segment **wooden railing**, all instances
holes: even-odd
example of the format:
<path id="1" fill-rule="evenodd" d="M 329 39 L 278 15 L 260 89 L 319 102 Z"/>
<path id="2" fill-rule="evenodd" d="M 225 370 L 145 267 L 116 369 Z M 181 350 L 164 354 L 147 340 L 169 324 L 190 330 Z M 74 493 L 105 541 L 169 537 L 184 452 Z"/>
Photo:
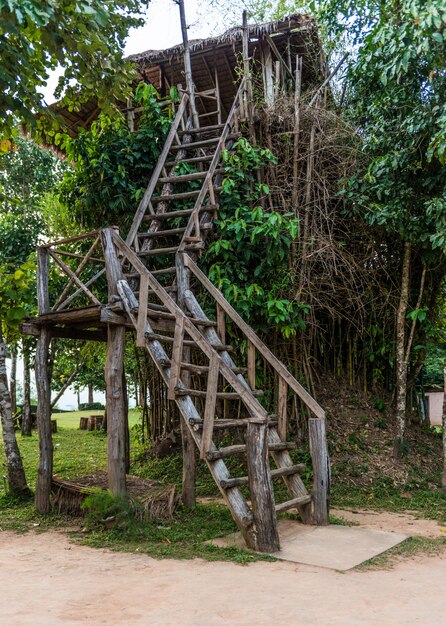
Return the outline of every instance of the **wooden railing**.
<path id="1" fill-rule="evenodd" d="M 285 438 L 287 430 L 287 400 L 288 388 L 292 389 L 317 418 L 325 418 L 325 412 L 317 402 L 292 375 L 284 364 L 278 359 L 227 301 L 222 294 L 211 282 L 187 254 L 182 253 L 184 264 L 213 298 L 217 305 L 217 324 L 223 332 L 224 326 L 224 316 L 228 315 L 245 336 L 248 346 L 248 378 L 251 388 L 255 388 L 255 371 L 256 351 L 262 356 L 276 372 L 279 380 L 278 391 L 278 430 L 281 438 Z"/>
<path id="2" fill-rule="evenodd" d="M 99 229 L 79 235 L 44 244 L 38 248 L 38 305 L 39 315 L 55 312 L 59 312 L 64 310 L 81 296 L 85 297 L 83 305 L 87 302 L 94 305 L 101 305 L 100 298 L 92 292 L 92 287 L 105 273 L 104 260 Z M 54 262 L 60 271 L 68 277 L 68 281 L 52 305 L 50 301 L 49 276 L 50 270 L 50 261 Z M 90 239 L 91 244 L 86 252 L 79 249 L 79 244 Z M 88 269 L 88 277 L 83 276 Z M 100 265 L 101 269 L 92 272 L 93 268 L 97 270 Z"/>
<path id="3" fill-rule="evenodd" d="M 209 372 L 213 372 L 209 379 L 204 414 L 204 428 L 202 436 L 202 455 L 207 454 L 212 437 L 218 377 L 220 373 L 238 395 L 251 416 L 255 418 L 267 419 L 267 412 L 258 402 L 241 376 L 233 371 L 233 362 L 216 334 L 213 341 L 208 339 L 197 328 L 193 321 L 187 316 L 148 270 L 138 256 L 121 238 L 116 229 L 109 229 L 114 243 L 121 257 L 128 261 L 140 277 L 175 318 L 175 334 L 173 340 L 173 351 L 170 370 L 165 368 L 165 357 L 160 353 L 165 351 L 155 340 L 151 342 L 154 360 L 171 394 L 175 391 L 181 390 L 180 371 L 180 356 L 186 333 L 209 360 Z M 125 280 L 118 280 L 118 290 L 126 311 L 137 330 L 139 341 L 151 336 L 156 340 L 156 335 L 147 320 L 147 290 L 140 290 L 138 301 Z M 188 419 L 194 416 L 184 416 Z"/>

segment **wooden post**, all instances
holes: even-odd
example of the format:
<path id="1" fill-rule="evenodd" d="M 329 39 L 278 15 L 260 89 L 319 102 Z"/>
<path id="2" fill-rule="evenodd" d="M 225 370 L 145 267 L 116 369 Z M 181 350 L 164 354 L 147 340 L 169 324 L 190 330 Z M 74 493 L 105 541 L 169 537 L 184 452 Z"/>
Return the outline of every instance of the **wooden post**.
<path id="1" fill-rule="evenodd" d="M 53 464 L 53 447 L 51 429 L 51 401 L 50 382 L 49 351 L 51 336 L 48 328 L 42 327 L 37 343 L 35 361 L 35 368 L 37 399 L 37 424 L 39 439 L 39 464 L 35 497 L 35 507 L 38 513 L 49 513 L 51 508 L 50 498 Z M 39 298 L 39 310 L 41 304 Z"/>
<path id="2" fill-rule="evenodd" d="M 126 421 L 128 417 L 126 413 L 126 399 L 123 386 L 124 372 L 125 325 L 108 324 L 108 334 L 106 368 L 105 374 L 106 386 L 107 423 L 108 443 L 108 486 L 113 495 L 122 495 L 126 493 L 126 442 L 127 434 Z M 102 230 L 102 239 L 108 287 L 109 300 L 118 295 L 117 282 L 123 278 L 120 262 L 117 256 L 112 237 L 112 227 Z"/>
<path id="3" fill-rule="evenodd" d="M 267 435 L 268 427 L 266 420 L 252 420 L 248 421 L 246 440 L 248 474 L 256 536 L 256 549 L 261 552 L 273 553 L 280 549 L 279 537 L 277 527 L 273 486 L 269 467 Z"/>
<path id="4" fill-rule="evenodd" d="M 186 20 L 184 4 L 184 0 L 176 0 L 180 10 L 180 17 L 184 51 L 184 62 L 185 70 L 186 88 L 188 92 L 190 105 L 192 113 L 193 123 L 194 128 L 199 128 L 199 120 L 195 100 L 195 93 L 192 72 L 190 54 Z"/>
<path id="5" fill-rule="evenodd" d="M 287 398 L 288 386 L 286 382 L 283 377 L 279 375 L 278 396 L 278 432 L 279 436 L 282 441 L 286 441 L 287 427 Z"/>
<path id="6" fill-rule="evenodd" d="M 313 487 L 314 491 L 313 496 L 313 503 L 314 507 L 313 514 L 313 520 L 316 525 L 329 525 L 329 506 L 330 484 L 330 462 L 327 449 L 325 419 L 321 418 L 309 418 L 309 438 L 313 469 Z"/>
<path id="7" fill-rule="evenodd" d="M 251 389 L 255 391 L 256 385 L 255 387 L 256 369 L 256 349 L 253 343 L 248 339 L 248 382 Z"/>
<path id="8" fill-rule="evenodd" d="M 182 458 L 183 462 L 182 475 L 182 501 L 185 507 L 192 508 L 196 505 L 196 445 L 192 434 L 182 418 L 181 417 Z M 187 311 L 185 300 L 185 292 L 189 289 L 190 277 L 190 272 L 185 268 L 183 253 L 177 253 L 176 257 L 177 281 L 178 288 L 177 293 L 178 305 L 182 310 Z M 187 370 L 182 375 L 182 381 L 188 388 L 190 384 L 190 374 Z M 183 358 L 186 362 L 190 361 L 190 347 L 183 347 Z"/>

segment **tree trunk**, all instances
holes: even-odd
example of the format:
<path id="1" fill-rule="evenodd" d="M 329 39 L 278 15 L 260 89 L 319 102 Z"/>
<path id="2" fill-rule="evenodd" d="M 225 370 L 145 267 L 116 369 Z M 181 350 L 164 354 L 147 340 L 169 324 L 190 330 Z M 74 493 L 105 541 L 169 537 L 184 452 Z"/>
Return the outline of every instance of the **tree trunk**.
<path id="1" fill-rule="evenodd" d="M 6 348 L 0 326 L 0 408 L 3 440 L 6 459 L 9 488 L 10 492 L 15 495 L 27 496 L 31 493 L 27 485 L 24 469 L 17 442 L 13 422 L 13 417 L 11 407 L 11 398 L 9 390 L 6 366 Z"/>
<path id="2" fill-rule="evenodd" d="M 93 404 L 94 402 L 93 386 L 90 382 L 90 384 L 88 384 L 88 404 Z"/>
<path id="3" fill-rule="evenodd" d="M 40 456 L 35 498 L 35 507 L 38 513 L 48 513 L 51 509 L 50 497 L 53 468 L 53 447 L 51 427 L 51 400 L 49 354 L 50 340 L 51 342 L 50 331 L 44 327 L 41 330 L 37 343 L 35 363 L 36 369 L 36 383 L 38 403 L 37 410 L 37 425 L 39 437 L 39 446 Z"/>
<path id="4" fill-rule="evenodd" d="M 442 415 L 442 428 L 443 430 L 442 434 L 443 450 L 443 465 L 442 486 L 446 489 L 446 361 L 445 359 L 444 368 L 444 393 Z"/>
<path id="5" fill-rule="evenodd" d="M 29 354 L 25 345 L 24 344 L 23 355 L 23 406 L 22 429 L 22 434 L 26 436 L 31 436 L 32 432 L 31 403 L 30 371 Z"/>
<path id="6" fill-rule="evenodd" d="M 14 345 L 11 349 L 11 365 L 10 384 L 11 410 L 12 415 L 14 421 L 17 411 L 17 349 Z"/>
<path id="7" fill-rule="evenodd" d="M 125 400 L 123 386 L 124 366 L 125 326 L 115 326 L 110 324 L 108 330 L 107 358 L 106 363 L 106 395 L 107 417 L 108 447 L 108 486 L 113 495 L 117 496 L 126 494 L 126 444 L 127 438 L 126 425 L 127 417 L 125 413 Z"/>
<path id="8" fill-rule="evenodd" d="M 404 445 L 406 422 L 407 371 L 406 344 L 406 336 L 405 332 L 408 301 L 410 274 L 411 246 L 410 242 L 405 242 L 402 266 L 401 290 L 396 323 L 396 410 L 397 432 L 395 443 L 394 452 L 396 458 L 400 458 L 404 450 Z"/>

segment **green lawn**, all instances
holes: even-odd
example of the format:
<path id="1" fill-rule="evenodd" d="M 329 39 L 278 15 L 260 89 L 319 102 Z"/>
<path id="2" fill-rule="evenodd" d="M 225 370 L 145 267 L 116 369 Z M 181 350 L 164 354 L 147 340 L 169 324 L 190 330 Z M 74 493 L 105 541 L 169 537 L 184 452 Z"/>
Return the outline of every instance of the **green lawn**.
<path id="1" fill-rule="evenodd" d="M 77 429 L 79 428 L 79 422 L 81 417 L 88 417 L 92 415 L 103 415 L 105 410 L 89 410 L 85 411 L 78 411 L 55 413 L 51 417 L 57 420 L 58 428 Z M 129 420 L 130 428 L 134 426 L 140 419 L 139 409 L 129 409 Z"/>

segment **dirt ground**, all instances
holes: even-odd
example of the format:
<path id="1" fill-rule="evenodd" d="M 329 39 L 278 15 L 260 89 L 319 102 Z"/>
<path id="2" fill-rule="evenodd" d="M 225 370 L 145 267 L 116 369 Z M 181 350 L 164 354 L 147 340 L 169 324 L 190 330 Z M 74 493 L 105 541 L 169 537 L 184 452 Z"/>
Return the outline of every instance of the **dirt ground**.
<path id="1" fill-rule="evenodd" d="M 446 600 L 443 587 L 446 576 L 446 555 L 405 559 L 389 570 L 350 571 L 346 573 L 283 562 L 259 562 L 244 566 L 226 562 L 155 560 L 145 555 L 117 553 L 72 545 L 63 534 L 51 532 L 39 534 L 32 532 L 22 535 L 4 532 L 0 536 L 0 626 L 118 625 L 133 626 L 289 626 L 314 624 L 318 626 L 401 626 L 446 624 Z"/>

